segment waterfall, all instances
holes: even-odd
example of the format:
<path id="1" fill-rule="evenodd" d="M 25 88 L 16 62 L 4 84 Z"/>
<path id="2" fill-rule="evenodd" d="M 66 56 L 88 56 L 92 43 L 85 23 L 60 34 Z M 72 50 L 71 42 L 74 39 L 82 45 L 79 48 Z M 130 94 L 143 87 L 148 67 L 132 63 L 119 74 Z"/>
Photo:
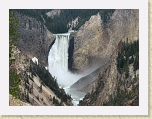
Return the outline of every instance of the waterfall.
<path id="1" fill-rule="evenodd" d="M 49 52 L 48 61 L 48 66 L 49 72 L 50 72 L 52 76 L 56 77 L 58 82 L 60 86 L 67 86 L 68 84 L 68 82 L 66 82 L 68 77 L 64 75 L 68 73 L 68 55 L 69 41 L 69 37 L 70 33 L 64 33 L 62 34 L 56 34 L 56 37 L 55 42 Z"/>
<path id="2" fill-rule="evenodd" d="M 83 76 L 82 75 L 78 75 L 70 73 L 68 70 L 68 55 L 69 41 L 69 37 L 70 33 L 65 33 L 63 34 L 56 34 L 56 37 L 55 42 L 49 52 L 48 61 L 48 69 L 51 75 L 56 77 L 57 79 L 57 81 L 60 87 L 63 87 L 65 89 L 66 93 L 71 94 L 71 95 L 73 99 L 73 104 L 76 105 L 78 104 L 80 98 L 81 100 L 84 97 L 85 93 L 79 92 L 73 89 L 71 90 L 69 87 L 79 79 Z"/>
<path id="3" fill-rule="evenodd" d="M 69 37 L 70 33 L 65 33 L 67 34 L 56 34 L 56 38 L 55 42 L 50 51 L 49 54 L 48 60 L 49 68 L 50 73 L 54 73 L 50 71 L 53 70 L 61 69 L 65 71 L 68 71 L 68 53 L 69 41 Z"/>

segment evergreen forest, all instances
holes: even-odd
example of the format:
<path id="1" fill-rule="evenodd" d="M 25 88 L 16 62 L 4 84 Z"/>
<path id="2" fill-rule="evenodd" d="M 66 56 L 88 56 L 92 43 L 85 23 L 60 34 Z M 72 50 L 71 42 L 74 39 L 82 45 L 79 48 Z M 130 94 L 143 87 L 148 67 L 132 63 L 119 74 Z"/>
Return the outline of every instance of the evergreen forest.
<path id="1" fill-rule="evenodd" d="M 128 39 L 127 38 L 127 42 L 124 42 L 122 43 L 123 47 L 122 46 L 119 52 L 118 51 L 117 62 L 117 70 L 118 70 L 120 74 L 125 73 L 125 78 L 128 78 L 129 76 L 129 64 L 133 64 L 134 70 L 135 71 L 139 69 L 139 40 L 137 40 L 132 43 L 128 43 Z"/>
<path id="2" fill-rule="evenodd" d="M 41 22 L 41 24 L 44 24 L 50 32 L 55 33 L 63 33 L 68 32 L 68 28 L 67 24 L 76 18 L 79 17 L 78 23 L 76 27 L 73 28 L 73 30 L 77 30 L 88 20 L 89 20 L 92 15 L 96 15 L 98 13 L 100 14 L 101 18 L 103 21 L 103 23 L 107 23 L 110 18 L 110 17 L 114 11 L 114 9 L 62 9 L 60 14 L 59 16 L 57 15 L 52 18 L 52 17 L 47 16 L 47 14 L 45 14 L 53 9 L 50 9 L 32 9 L 17 9 L 13 11 L 16 11 L 21 14 L 31 17 L 32 17 Z"/>

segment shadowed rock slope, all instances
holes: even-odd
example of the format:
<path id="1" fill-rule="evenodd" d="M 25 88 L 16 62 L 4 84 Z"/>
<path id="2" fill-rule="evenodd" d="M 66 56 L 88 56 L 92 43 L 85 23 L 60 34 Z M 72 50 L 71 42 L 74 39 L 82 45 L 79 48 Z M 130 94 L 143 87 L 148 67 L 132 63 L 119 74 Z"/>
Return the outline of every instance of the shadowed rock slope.
<path id="1" fill-rule="evenodd" d="M 17 43 L 19 49 L 23 52 L 30 58 L 32 59 L 34 57 L 38 58 L 39 62 L 40 63 L 45 66 L 47 66 L 48 55 L 50 47 L 55 38 L 55 37 L 51 32 L 47 30 L 47 28 L 35 19 L 21 14 L 16 13 L 15 15 L 16 17 L 19 21 L 18 29 L 19 39 Z"/>

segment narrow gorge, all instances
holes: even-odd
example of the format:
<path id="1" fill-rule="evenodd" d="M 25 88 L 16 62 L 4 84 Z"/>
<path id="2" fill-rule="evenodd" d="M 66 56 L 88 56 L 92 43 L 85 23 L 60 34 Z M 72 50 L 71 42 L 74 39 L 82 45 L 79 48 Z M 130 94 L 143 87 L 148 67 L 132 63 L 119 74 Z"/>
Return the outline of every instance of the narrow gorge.
<path id="1" fill-rule="evenodd" d="M 69 105 L 80 106 L 84 106 L 123 105 L 123 106 L 130 105 L 139 105 L 139 31 L 139 10 L 133 9 L 100 10 L 95 10 L 28 10 L 30 11 L 22 10 L 13 10 L 15 18 L 19 20 L 18 27 L 18 31 L 19 37 L 16 43 L 16 47 L 13 52 L 13 54 L 15 61 L 12 67 L 21 77 L 20 89 L 22 96 L 21 100 L 31 105 L 41 105 L 64 106 Z M 121 100 L 117 99 L 121 96 Z M 32 61 L 33 57 L 36 59 Z"/>

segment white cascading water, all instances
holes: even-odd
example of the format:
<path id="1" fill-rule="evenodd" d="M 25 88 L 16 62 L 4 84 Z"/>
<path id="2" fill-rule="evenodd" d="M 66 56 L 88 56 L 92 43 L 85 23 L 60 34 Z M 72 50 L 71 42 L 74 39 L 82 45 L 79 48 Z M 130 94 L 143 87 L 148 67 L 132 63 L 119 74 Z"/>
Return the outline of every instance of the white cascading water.
<path id="1" fill-rule="evenodd" d="M 55 42 L 50 50 L 48 58 L 48 68 L 51 75 L 57 78 L 57 81 L 60 87 L 63 87 L 65 89 L 66 93 L 71 94 L 71 96 L 73 99 L 73 104 L 76 105 L 78 104 L 80 98 L 81 100 L 84 97 L 85 93 L 79 92 L 75 90 L 68 88 L 79 79 L 83 76 L 81 75 L 75 75 L 69 72 L 68 69 L 68 55 L 69 41 L 69 37 L 70 33 L 65 33 L 63 34 L 56 34 L 56 37 Z"/>
<path id="2" fill-rule="evenodd" d="M 67 71 L 68 69 L 68 55 L 69 39 L 69 33 L 65 34 L 56 34 L 56 39 L 54 44 L 51 49 L 49 53 L 49 60 L 48 58 L 49 64 L 49 71 L 52 73 L 54 73 L 50 71 L 56 69 L 62 68 L 60 69 Z"/>

